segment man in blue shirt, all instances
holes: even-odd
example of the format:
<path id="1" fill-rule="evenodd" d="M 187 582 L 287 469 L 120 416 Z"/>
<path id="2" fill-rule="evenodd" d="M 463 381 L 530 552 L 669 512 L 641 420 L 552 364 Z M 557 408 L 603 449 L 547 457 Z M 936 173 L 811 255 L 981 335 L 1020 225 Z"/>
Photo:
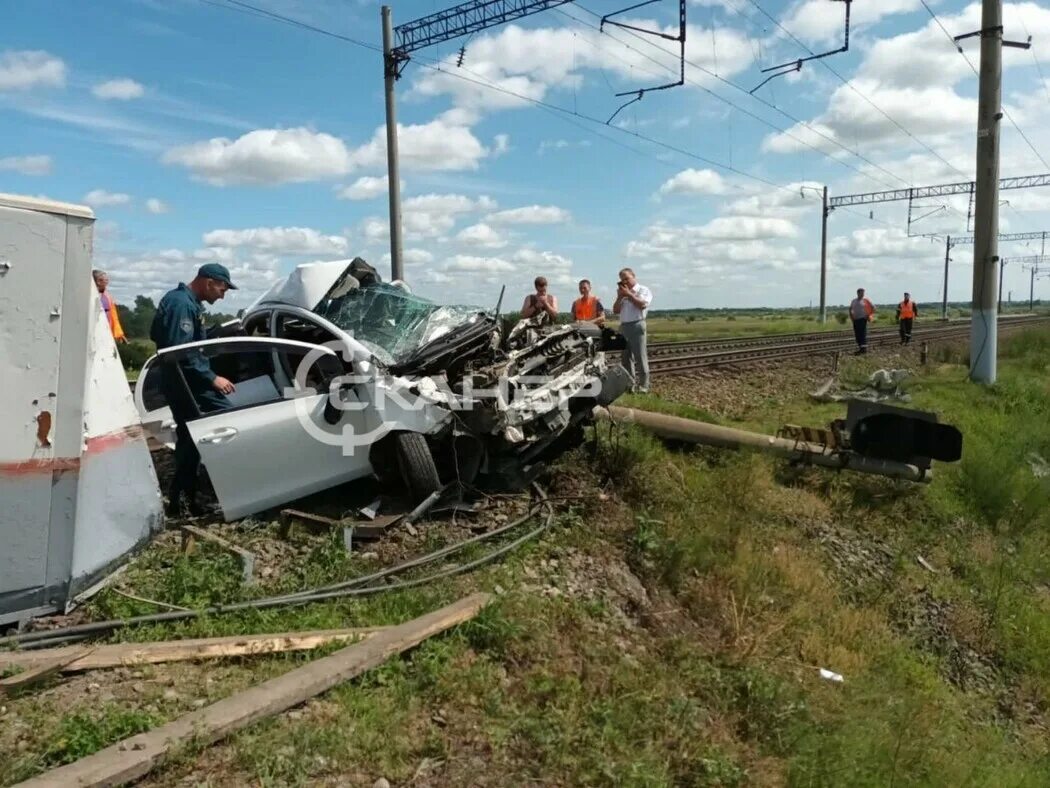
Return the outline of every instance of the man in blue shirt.
<path id="1" fill-rule="evenodd" d="M 175 471 L 169 492 L 168 515 L 180 516 L 184 498 L 191 514 L 198 515 L 204 513 L 196 499 L 200 456 L 185 423 L 203 413 L 219 410 L 229 405 L 225 395 L 234 392 L 234 384 L 213 371 L 206 357 L 198 352 L 185 357 L 177 363 L 164 364 L 161 369 L 161 386 L 176 423 Z M 227 267 L 210 262 L 200 267 L 195 278 L 189 284 L 181 283 L 160 300 L 149 334 L 159 350 L 174 346 L 201 341 L 206 338 L 204 322 L 204 303 L 212 304 L 223 298 L 228 290 L 235 289 Z"/>

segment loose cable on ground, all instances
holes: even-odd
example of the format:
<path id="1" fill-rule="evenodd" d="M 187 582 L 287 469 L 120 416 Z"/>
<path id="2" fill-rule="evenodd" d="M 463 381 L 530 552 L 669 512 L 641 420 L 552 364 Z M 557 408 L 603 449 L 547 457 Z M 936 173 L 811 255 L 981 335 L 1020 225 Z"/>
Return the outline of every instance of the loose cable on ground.
<path id="1" fill-rule="evenodd" d="M 23 648 L 41 648 L 79 641 L 139 624 L 172 622 L 251 609 L 257 610 L 299 605 L 339 598 L 363 596 L 415 587 L 467 572 L 497 559 L 542 533 L 553 523 L 554 510 L 544 490 L 534 483 L 540 502 L 520 518 L 495 530 L 456 543 L 373 574 L 340 583 L 296 593 L 215 606 L 199 610 L 182 610 L 88 623 L 57 629 L 26 633 L 0 638 L 0 647 L 18 644 Z M 360 586 L 431 563 L 479 542 L 495 537 L 523 524 L 532 518 L 541 509 L 546 509 L 546 516 L 540 525 L 517 539 L 467 563 L 447 568 L 419 578 L 380 585 Z"/>

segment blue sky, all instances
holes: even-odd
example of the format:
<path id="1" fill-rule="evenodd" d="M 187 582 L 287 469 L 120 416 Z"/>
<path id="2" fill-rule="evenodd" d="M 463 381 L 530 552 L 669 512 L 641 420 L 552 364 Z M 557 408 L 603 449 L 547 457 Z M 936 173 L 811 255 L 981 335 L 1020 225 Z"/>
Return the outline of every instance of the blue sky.
<path id="1" fill-rule="evenodd" d="M 977 80 L 919 0 L 854 0 L 850 50 L 746 93 L 763 79 L 761 68 L 841 45 L 842 5 L 831 0 L 692 0 L 688 6 L 686 86 L 649 94 L 603 124 L 622 102 L 612 94 L 663 83 L 677 76 L 676 44 L 614 28 L 598 33 L 597 18 L 624 6 L 588 0 L 418 53 L 397 85 L 405 206 L 407 279 L 417 292 L 441 301 L 492 304 L 505 283 L 513 304 L 544 273 L 566 305 L 585 275 L 607 299 L 618 268 L 631 265 L 653 290 L 659 307 L 804 305 L 817 301 L 821 185 L 835 195 L 972 179 Z M 276 21 L 222 0 L 37 0 L 6 7 L 0 54 L 0 190 L 90 204 L 97 213 L 95 264 L 110 271 L 117 298 L 160 294 L 210 259 L 227 263 L 244 289 L 222 307 L 239 308 L 298 263 L 361 255 L 388 272 L 387 218 L 379 5 L 359 0 L 253 0 L 251 4 L 360 41 L 364 47 Z M 944 241 L 906 236 L 906 202 L 833 213 L 829 234 L 829 302 L 842 303 L 858 285 L 882 302 L 896 300 L 905 288 L 922 300 L 940 299 Z M 1050 172 L 1050 75 L 1050 8 L 1024 2 L 1004 4 L 1006 37 L 1036 42 L 1033 52 L 1006 50 L 1003 102 L 1029 142 L 1004 122 L 1002 176 Z M 1050 231 L 1050 188 L 1002 193 L 1001 231 Z M 964 234 L 969 200 L 962 198 L 917 204 L 915 232 Z M 979 28 L 979 3 L 942 0 L 928 3 L 952 35 Z M 663 0 L 619 18 L 641 27 L 675 31 L 677 6 Z M 950 298 L 968 299 L 973 247 L 954 249 Z M 395 4 L 395 25 L 444 7 L 431 1 Z M 1004 289 L 1027 298 L 1028 274 L 1015 264 L 1006 268 Z M 1002 256 L 1038 254 L 1038 243 L 1002 245 Z M 964 51 L 978 64 L 975 40 Z"/>

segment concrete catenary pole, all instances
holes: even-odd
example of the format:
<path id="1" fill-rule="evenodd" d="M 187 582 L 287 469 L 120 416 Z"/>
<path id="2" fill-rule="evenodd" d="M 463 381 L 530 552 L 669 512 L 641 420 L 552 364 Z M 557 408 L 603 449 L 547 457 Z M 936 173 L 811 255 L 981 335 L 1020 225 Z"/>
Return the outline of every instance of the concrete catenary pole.
<path id="1" fill-rule="evenodd" d="M 949 274 L 950 252 L 952 247 L 951 242 L 951 237 L 947 235 L 946 241 L 944 268 L 942 307 L 942 320 L 948 320 L 948 292 Z"/>
<path id="2" fill-rule="evenodd" d="M 997 314 L 1001 314 L 1002 310 L 1002 301 L 1003 278 L 1006 260 L 1000 259 L 999 263 L 998 280 L 998 287 Z"/>
<path id="3" fill-rule="evenodd" d="M 822 212 L 821 251 L 820 274 L 820 289 L 819 320 L 820 324 L 825 324 L 827 317 L 826 294 L 827 260 L 827 229 L 829 212 L 828 201 L 828 190 L 825 184 L 822 194 Z"/>
<path id="4" fill-rule="evenodd" d="M 981 49 L 976 159 L 974 262 L 970 354 L 970 379 L 980 383 L 994 383 L 997 375 L 997 324 L 998 214 L 999 150 L 1001 104 L 1002 0 L 982 0 Z"/>
<path id="5" fill-rule="evenodd" d="M 1030 313 L 1034 311 L 1034 281 L 1037 268 L 1038 267 L 1034 266 L 1030 269 L 1030 288 L 1029 309 Z"/>
<path id="6" fill-rule="evenodd" d="M 393 55 L 393 32 L 390 6 L 383 6 L 381 10 L 383 41 L 385 98 L 390 228 L 391 279 L 404 279 L 398 144 L 398 136 L 395 101 L 395 84 L 397 77 L 398 64 Z"/>

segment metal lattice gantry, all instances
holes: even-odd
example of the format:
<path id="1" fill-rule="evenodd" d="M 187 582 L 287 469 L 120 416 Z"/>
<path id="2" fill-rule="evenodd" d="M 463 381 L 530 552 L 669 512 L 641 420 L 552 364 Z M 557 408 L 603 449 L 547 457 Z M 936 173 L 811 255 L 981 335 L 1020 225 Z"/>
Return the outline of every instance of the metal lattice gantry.
<path id="1" fill-rule="evenodd" d="M 397 125 L 394 86 L 414 51 L 490 28 L 517 19 L 571 2 L 571 0 L 471 0 L 414 20 L 393 28 L 391 7 L 384 5 L 381 9 L 383 42 L 389 209 L 390 217 L 391 279 L 400 280 L 404 279 L 403 248 Z"/>
<path id="2" fill-rule="evenodd" d="M 573 0 L 473 0 L 394 27 L 395 43 L 392 54 L 399 61 L 407 60 L 411 52 L 530 15 L 566 4 Z"/>
<path id="3" fill-rule="evenodd" d="M 917 199 L 965 194 L 973 196 L 976 189 L 976 181 L 963 182 L 862 193 L 829 197 L 825 188 L 823 204 L 820 279 L 820 323 L 826 322 L 827 236 L 827 219 L 835 208 L 899 201 L 909 201 L 908 235 L 911 235 L 911 226 L 915 220 L 911 216 L 912 202 Z M 1003 178 L 998 181 L 999 190 L 1019 189 L 1043 186 L 1050 186 L 1050 173 L 1017 177 Z M 973 235 L 946 238 L 943 311 L 947 315 L 947 287 L 950 249 L 958 243 L 975 243 Z M 997 236 L 1001 240 L 1037 240 L 1046 238 L 1043 233 L 1020 233 Z"/>
<path id="4" fill-rule="evenodd" d="M 847 195 L 830 198 L 829 209 L 859 205 L 947 196 L 962 194 L 969 194 L 975 190 L 975 181 L 964 182 L 923 187 L 913 187 L 902 189 Z M 1041 174 L 1028 176 L 999 179 L 999 190 L 1026 188 L 1050 185 L 1050 174 Z"/>
<path id="5" fill-rule="evenodd" d="M 1002 233 L 998 234 L 998 240 L 1002 242 L 1035 240 L 1040 240 L 1045 241 L 1050 234 L 1050 231 L 1040 231 L 1040 232 Z M 952 236 L 950 239 L 950 246 L 961 245 L 971 245 L 975 242 L 973 235 L 968 235 L 964 236 Z"/>

